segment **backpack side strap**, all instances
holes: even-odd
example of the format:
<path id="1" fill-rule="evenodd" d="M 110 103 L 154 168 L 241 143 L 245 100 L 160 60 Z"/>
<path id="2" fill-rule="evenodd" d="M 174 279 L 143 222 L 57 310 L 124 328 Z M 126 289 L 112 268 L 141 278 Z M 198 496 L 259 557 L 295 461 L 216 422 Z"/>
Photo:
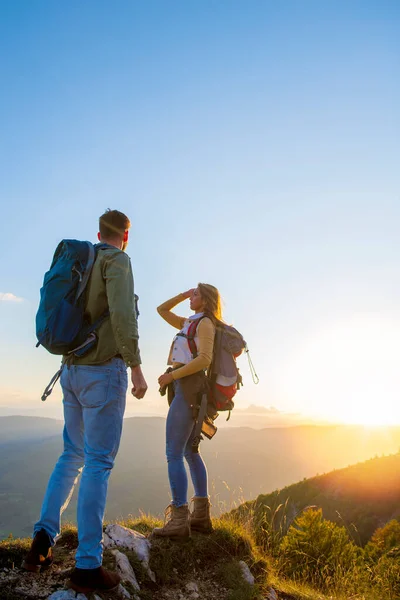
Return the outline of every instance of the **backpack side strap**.
<path id="1" fill-rule="evenodd" d="M 192 444 L 192 447 L 195 452 L 198 452 L 198 447 L 202 438 L 201 433 L 203 422 L 206 416 L 207 412 L 208 396 L 206 392 L 202 396 L 195 426 Z"/>

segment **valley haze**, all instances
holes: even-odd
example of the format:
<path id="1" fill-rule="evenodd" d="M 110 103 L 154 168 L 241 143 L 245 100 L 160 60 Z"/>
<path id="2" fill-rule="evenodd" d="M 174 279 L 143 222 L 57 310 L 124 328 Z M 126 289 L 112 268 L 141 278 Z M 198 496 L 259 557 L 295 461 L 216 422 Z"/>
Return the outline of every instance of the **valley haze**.
<path id="1" fill-rule="evenodd" d="M 246 427 L 222 427 L 213 440 L 202 441 L 201 450 L 208 465 L 211 498 L 215 514 L 221 514 L 245 501 L 313 476 L 369 459 L 374 456 L 396 453 L 400 447 L 400 427 L 367 429 L 363 426 L 339 425 L 308 425 L 287 427 L 268 427 L 261 429 Z M 20 416 L 0 416 L 0 538 L 31 535 L 32 525 L 37 519 L 48 478 L 62 449 L 62 421 L 48 418 Z M 170 499 L 165 458 L 165 417 L 134 417 L 125 419 L 121 446 L 110 481 L 106 518 L 110 520 L 130 515 L 139 515 L 140 511 L 160 515 Z M 75 521 L 77 489 L 64 516 L 64 521 Z"/>

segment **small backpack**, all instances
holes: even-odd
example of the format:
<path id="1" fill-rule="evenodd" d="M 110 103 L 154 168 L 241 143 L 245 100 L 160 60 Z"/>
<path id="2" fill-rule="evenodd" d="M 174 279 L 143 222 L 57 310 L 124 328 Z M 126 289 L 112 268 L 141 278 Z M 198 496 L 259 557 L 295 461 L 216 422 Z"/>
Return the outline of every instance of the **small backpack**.
<path id="1" fill-rule="evenodd" d="M 40 302 L 36 317 L 36 334 L 38 341 L 36 347 L 41 345 L 52 354 L 59 355 L 65 355 L 73 351 L 86 350 L 93 345 L 96 340 L 94 332 L 109 314 L 108 310 L 93 324 L 87 323 L 85 319 L 85 293 L 87 285 L 98 250 L 103 244 L 94 245 L 86 241 L 70 240 L 66 239 L 61 241 L 57 247 L 49 271 L 45 273 L 43 285 L 40 291 Z"/>
<path id="2" fill-rule="evenodd" d="M 233 327 L 223 323 L 217 320 L 212 361 L 207 373 L 209 384 L 208 400 L 215 408 L 216 412 L 225 411 L 231 411 L 234 407 L 234 397 L 238 389 L 243 385 L 242 378 L 236 363 L 236 359 L 247 346 L 243 336 Z M 197 348 L 194 340 L 198 326 L 203 317 L 191 321 L 186 336 L 191 354 L 194 359 L 197 355 Z M 227 385 L 217 382 L 218 375 L 235 381 Z"/>

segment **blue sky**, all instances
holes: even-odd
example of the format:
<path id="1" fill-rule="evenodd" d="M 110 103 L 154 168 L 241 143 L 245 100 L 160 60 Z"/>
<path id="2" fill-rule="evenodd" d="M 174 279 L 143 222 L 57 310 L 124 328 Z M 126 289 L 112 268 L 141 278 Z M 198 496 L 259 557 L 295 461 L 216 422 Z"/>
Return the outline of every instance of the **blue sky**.
<path id="1" fill-rule="evenodd" d="M 400 410 L 392 408 L 400 390 L 398 348 L 400 329 L 399 241 L 400 3 L 392 1 L 313 2 L 227 1 L 178 2 L 95 1 L 59 3 L 43 1 L 0 2 L 0 60 L 1 96 L 0 182 L 2 252 L 0 293 L 24 299 L 15 303 L 0 295 L 1 370 L 0 405 L 36 407 L 46 415 L 60 406 L 60 391 L 48 400 L 50 407 L 40 407 L 40 394 L 59 362 L 35 346 L 34 319 L 42 280 L 58 241 L 64 237 L 96 240 L 98 216 L 109 206 L 128 213 L 132 222 L 130 249 L 141 312 L 140 326 L 143 367 L 151 388 L 144 402 L 130 401 L 130 410 L 163 412 L 155 381 L 164 368 L 171 332 L 154 311 L 158 303 L 202 280 L 218 286 L 225 300 L 226 320 L 235 324 L 247 338 L 261 382 L 253 387 L 244 358 L 239 361 L 246 382 L 237 405 L 259 404 L 285 411 L 349 420 L 400 422 Z"/>

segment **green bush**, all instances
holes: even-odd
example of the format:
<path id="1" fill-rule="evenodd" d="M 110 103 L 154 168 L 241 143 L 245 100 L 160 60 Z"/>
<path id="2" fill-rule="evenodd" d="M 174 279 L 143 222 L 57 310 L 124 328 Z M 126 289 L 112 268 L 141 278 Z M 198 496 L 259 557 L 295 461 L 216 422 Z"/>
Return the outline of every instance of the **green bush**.
<path id="1" fill-rule="evenodd" d="M 371 586 L 380 592 L 382 597 L 386 600 L 398 600 L 400 597 L 400 523 L 396 520 L 392 520 L 383 527 L 377 529 L 368 543 L 365 548 L 365 553 L 366 561 L 370 571 L 371 581 Z"/>
<path id="2" fill-rule="evenodd" d="M 353 579 L 356 571 L 359 578 L 359 569 L 362 564 L 362 551 L 351 541 L 345 528 L 323 519 L 322 510 L 308 510 L 300 515 L 289 529 L 281 544 L 280 565 L 282 572 L 293 579 L 315 585 L 320 589 L 327 590 L 339 587 L 347 587 L 345 584 Z"/>
<path id="3" fill-rule="evenodd" d="M 376 530 L 371 539 L 366 546 L 365 549 L 367 559 L 372 562 L 376 562 L 380 558 L 388 554 L 392 556 L 399 555 L 400 553 L 400 522 L 396 520 L 392 520 L 383 527 Z"/>

